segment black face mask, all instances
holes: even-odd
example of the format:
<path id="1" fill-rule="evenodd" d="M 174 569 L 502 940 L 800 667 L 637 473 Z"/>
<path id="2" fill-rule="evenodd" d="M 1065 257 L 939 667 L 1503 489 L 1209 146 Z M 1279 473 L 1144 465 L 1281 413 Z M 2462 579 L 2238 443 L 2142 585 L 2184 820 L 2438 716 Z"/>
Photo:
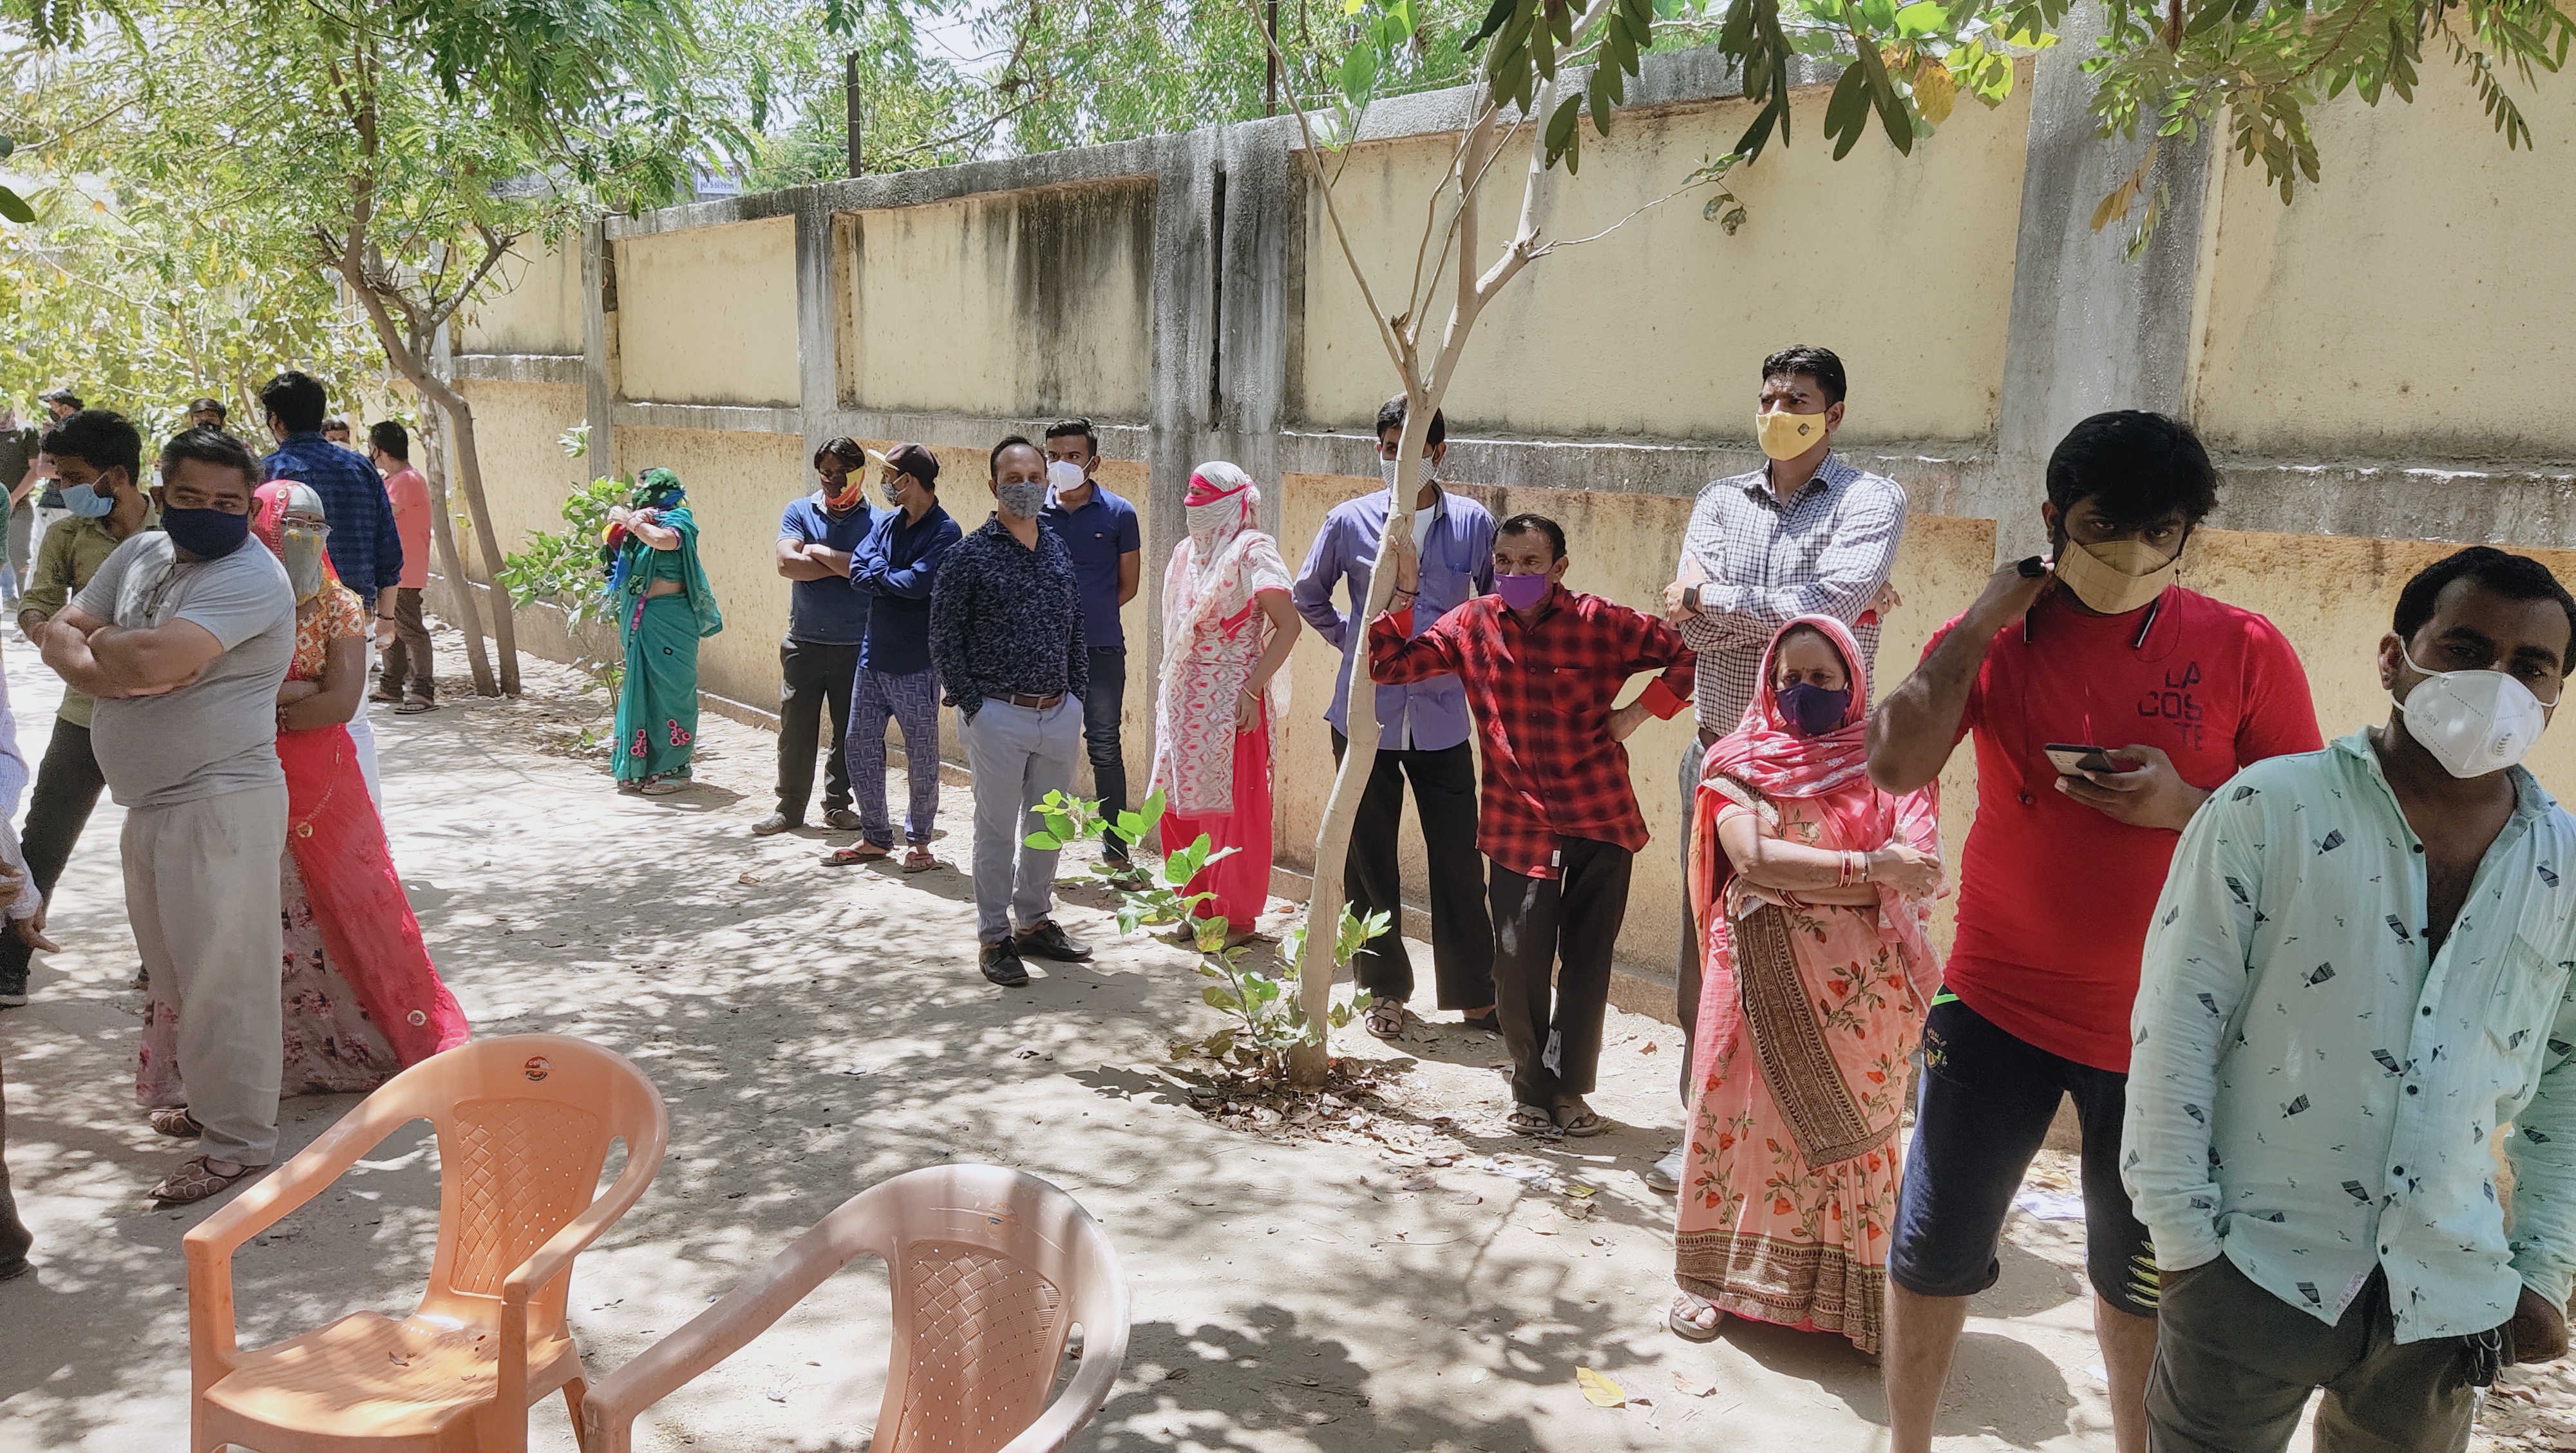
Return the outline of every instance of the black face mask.
<path id="1" fill-rule="evenodd" d="M 161 523 L 174 544 L 198 559 L 211 560 L 226 557 L 242 546 L 249 536 L 250 520 L 247 514 L 234 514 L 212 509 L 180 509 L 164 507 Z"/>

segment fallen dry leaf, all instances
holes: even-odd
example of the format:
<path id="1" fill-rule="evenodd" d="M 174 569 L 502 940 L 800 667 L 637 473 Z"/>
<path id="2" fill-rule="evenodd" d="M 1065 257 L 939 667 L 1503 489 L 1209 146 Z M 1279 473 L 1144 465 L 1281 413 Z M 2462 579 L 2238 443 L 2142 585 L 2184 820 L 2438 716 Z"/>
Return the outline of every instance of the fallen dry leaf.
<path id="1" fill-rule="evenodd" d="M 1698 1398 L 1705 1398 L 1714 1394 L 1714 1385 L 1691 1378 L 1683 1373 L 1676 1371 L 1670 1377 L 1676 1390 L 1687 1396 Z"/>
<path id="2" fill-rule="evenodd" d="M 1615 1381 L 1589 1368 L 1578 1366 L 1576 1380 L 1586 1401 L 1597 1407 L 1616 1408 L 1624 1406 L 1626 1399 L 1625 1393 Z"/>
<path id="3" fill-rule="evenodd" d="M 1640 1049 L 1640 1054 L 1651 1054 L 1656 1053 L 1658 1047 L 1655 1041 L 1649 1040 Z"/>

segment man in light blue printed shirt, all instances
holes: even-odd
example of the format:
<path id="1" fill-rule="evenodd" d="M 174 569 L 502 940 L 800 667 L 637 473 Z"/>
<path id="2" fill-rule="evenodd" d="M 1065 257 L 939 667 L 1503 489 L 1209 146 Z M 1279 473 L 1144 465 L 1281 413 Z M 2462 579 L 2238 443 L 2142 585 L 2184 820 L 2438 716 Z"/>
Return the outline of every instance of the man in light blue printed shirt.
<path id="1" fill-rule="evenodd" d="M 2311 1391 L 2323 1387 L 2318 1449 L 2465 1449 L 2476 1397 L 2501 1363 L 2551 1361 L 2566 1351 L 2565 1308 L 2576 1257 L 2576 882 L 2576 822 L 2516 763 L 2549 719 L 2576 649 L 2576 599 L 2537 561 L 2478 546 L 2432 565 L 2406 586 L 2379 654 L 2380 681 L 2400 705 L 2384 728 L 2250 766 L 2202 807 L 2183 837 L 2149 933 L 2134 1021 L 2122 1173 L 2151 1234 L 2161 1282 L 2158 1351 L 2147 1399 L 2153 1453 L 2285 1448 Z M 2510 1124 L 2510 1234 L 2490 1145 L 2497 1126 Z"/>

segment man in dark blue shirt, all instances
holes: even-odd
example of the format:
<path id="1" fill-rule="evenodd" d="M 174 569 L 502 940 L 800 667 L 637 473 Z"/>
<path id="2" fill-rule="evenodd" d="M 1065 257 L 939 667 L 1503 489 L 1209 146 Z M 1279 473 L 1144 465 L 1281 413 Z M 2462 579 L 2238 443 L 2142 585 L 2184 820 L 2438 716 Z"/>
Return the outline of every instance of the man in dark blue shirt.
<path id="1" fill-rule="evenodd" d="M 872 603 L 853 690 L 847 769 L 857 799 L 863 842 L 830 855 L 828 861 L 845 864 L 882 858 L 890 854 L 893 838 L 885 785 L 885 731 L 889 717 L 897 723 L 903 737 L 909 791 L 904 872 L 915 874 L 937 866 L 928 846 L 938 809 L 940 744 L 937 717 L 940 689 L 930 650 L 931 599 L 941 561 L 962 536 L 959 527 L 937 501 L 938 460 L 922 445 L 908 442 L 876 458 L 889 510 L 880 511 L 875 526 L 853 554 L 849 579 Z"/>
<path id="2" fill-rule="evenodd" d="M 754 825 L 753 834 L 764 836 L 801 826 L 811 791 L 823 712 L 828 702 L 831 725 L 823 807 L 826 826 L 841 831 L 859 830 L 844 746 L 860 647 L 870 615 L 871 599 L 851 581 L 851 557 L 881 516 L 864 499 L 866 452 L 854 441 L 843 436 L 826 442 L 812 457 L 818 490 L 791 502 L 784 510 L 775 551 L 778 574 L 792 581 L 788 630 L 780 648 L 782 679 L 776 811 Z"/>
<path id="3" fill-rule="evenodd" d="M 392 504 L 382 478 L 363 456 L 326 440 L 320 431 L 328 410 L 327 394 L 321 382 L 299 371 L 286 371 L 267 382 L 260 395 L 268 427 L 278 447 L 261 462 L 264 481 L 291 480 L 309 485 L 321 497 L 328 526 L 327 555 L 340 579 L 376 617 L 375 631 L 368 643 L 365 677 L 374 677 L 376 653 L 393 643 L 404 556 Z M 364 703 L 347 726 L 371 797 L 382 807 L 374 739 Z"/>
<path id="4" fill-rule="evenodd" d="M 1091 954 L 1050 918 L 1057 852 L 1027 847 L 1024 838 L 1044 825 L 1028 811 L 1048 794 L 1071 786 L 1089 668 L 1072 560 L 1053 530 L 1039 519 L 1048 493 L 1046 462 L 1038 447 L 1019 435 L 997 444 L 988 462 L 997 509 L 995 516 L 949 551 L 935 580 L 931 613 L 931 652 L 946 700 L 957 705 L 975 796 L 974 882 L 983 975 L 1009 988 L 1028 982 L 1022 952 L 1062 961 L 1081 961 Z"/>
<path id="5" fill-rule="evenodd" d="M 1098 461 L 1098 434 L 1089 420 L 1075 417 L 1050 426 L 1044 438 L 1052 491 L 1042 517 L 1063 543 L 1073 562 L 1090 665 L 1090 689 L 1084 697 L 1083 734 L 1093 775 L 1093 791 L 1110 817 L 1128 807 L 1126 774 L 1120 737 L 1126 658 L 1120 610 L 1138 591 L 1141 572 L 1141 528 L 1131 503 L 1101 488 L 1093 477 Z M 1127 863 L 1127 844 L 1112 831 L 1104 836 L 1105 853 L 1114 865 Z"/>

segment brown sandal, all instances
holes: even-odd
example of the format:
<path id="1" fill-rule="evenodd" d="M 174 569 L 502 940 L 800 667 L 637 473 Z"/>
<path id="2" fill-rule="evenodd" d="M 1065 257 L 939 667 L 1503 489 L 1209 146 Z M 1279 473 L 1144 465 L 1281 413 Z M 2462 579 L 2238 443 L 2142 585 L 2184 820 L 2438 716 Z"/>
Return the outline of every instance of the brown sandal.
<path id="1" fill-rule="evenodd" d="M 200 1155 L 190 1158 L 161 1180 L 148 1194 L 153 1201 L 163 1205 L 188 1204 L 214 1196 L 266 1167 L 260 1166 L 245 1166 L 228 1175 L 211 1171 L 208 1157 Z"/>
<path id="2" fill-rule="evenodd" d="M 821 861 L 831 866 L 847 866 L 885 859 L 891 855 L 891 848 L 868 843 L 861 843 L 852 846 L 831 850 L 821 856 Z"/>
<path id="3" fill-rule="evenodd" d="M 187 1107 L 181 1106 L 153 1110 L 148 1118 L 151 1128 L 159 1134 L 176 1138 L 196 1138 L 203 1134 L 203 1126 L 194 1120 Z"/>

